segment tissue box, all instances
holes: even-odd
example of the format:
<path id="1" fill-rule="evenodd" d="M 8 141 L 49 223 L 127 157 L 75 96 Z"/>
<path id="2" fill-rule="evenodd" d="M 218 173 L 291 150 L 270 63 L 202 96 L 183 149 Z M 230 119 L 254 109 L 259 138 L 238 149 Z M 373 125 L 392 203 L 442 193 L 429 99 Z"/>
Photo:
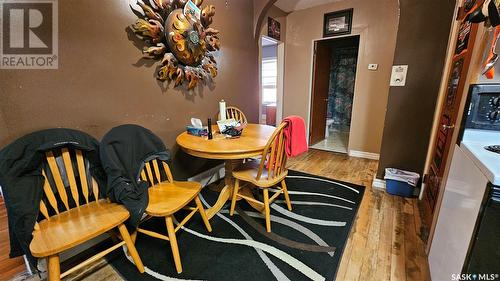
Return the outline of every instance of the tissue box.
<path id="1" fill-rule="evenodd" d="M 187 126 L 186 129 L 188 134 L 196 136 L 207 136 L 208 134 L 208 129 L 204 128 L 198 128 L 191 126 Z"/>

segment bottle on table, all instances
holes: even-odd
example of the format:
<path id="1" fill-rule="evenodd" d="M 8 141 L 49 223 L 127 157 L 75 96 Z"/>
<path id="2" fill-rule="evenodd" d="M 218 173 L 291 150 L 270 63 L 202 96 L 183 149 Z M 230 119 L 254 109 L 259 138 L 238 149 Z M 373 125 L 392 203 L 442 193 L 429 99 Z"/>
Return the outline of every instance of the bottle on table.
<path id="1" fill-rule="evenodd" d="M 208 137 L 209 141 L 211 139 L 213 139 L 212 129 L 212 125 L 211 118 L 208 118 L 208 123 L 207 121 L 208 125 L 207 123 L 208 127 Z"/>

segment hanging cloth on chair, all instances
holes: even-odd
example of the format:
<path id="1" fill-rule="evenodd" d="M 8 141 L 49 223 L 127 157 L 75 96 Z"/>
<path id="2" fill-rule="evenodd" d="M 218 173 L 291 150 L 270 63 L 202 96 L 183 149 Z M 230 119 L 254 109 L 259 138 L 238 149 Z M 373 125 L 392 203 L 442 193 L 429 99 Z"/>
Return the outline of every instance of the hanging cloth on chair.
<path id="1" fill-rule="evenodd" d="M 131 228 L 136 228 L 148 204 L 148 188 L 149 184 L 140 179 L 140 172 L 144 167 L 145 163 L 154 158 L 157 158 L 163 161 L 170 161 L 170 153 L 166 148 L 162 140 L 149 130 L 137 125 L 128 124 L 119 126 L 111 129 L 103 138 L 100 145 L 100 156 L 102 164 L 107 175 L 108 184 L 107 187 L 107 194 L 112 201 L 123 204 L 130 214 L 130 218 L 128 224 Z"/>

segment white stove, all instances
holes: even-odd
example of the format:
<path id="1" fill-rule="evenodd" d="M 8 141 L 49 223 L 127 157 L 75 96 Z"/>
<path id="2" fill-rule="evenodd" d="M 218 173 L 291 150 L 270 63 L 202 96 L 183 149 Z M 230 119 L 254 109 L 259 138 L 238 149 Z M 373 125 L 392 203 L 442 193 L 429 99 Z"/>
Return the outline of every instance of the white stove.
<path id="1" fill-rule="evenodd" d="M 500 145 L 500 131 L 496 131 L 475 129 L 465 129 L 463 138 L 460 146 L 467 155 L 482 172 L 493 185 L 500 185 L 500 153 L 492 151 L 486 149 L 486 147 L 497 145 Z"/>
<path id="2" fill-rule="evenodd" d="M 500 144 L 500 84 L 471 85 L 468 100 L 468 109 L 464 117 L 462 136 L 460 144 L 454 146 L 452 159 L 444 190 L 429 254 L 429 263 L 432 280 L 448 280 L 460 274 L 484 274 L 498 271 L 498 262 L 500 254 L 493 245 L 500 245 L 500 177 L 500 154 L 487 149 Z"/>

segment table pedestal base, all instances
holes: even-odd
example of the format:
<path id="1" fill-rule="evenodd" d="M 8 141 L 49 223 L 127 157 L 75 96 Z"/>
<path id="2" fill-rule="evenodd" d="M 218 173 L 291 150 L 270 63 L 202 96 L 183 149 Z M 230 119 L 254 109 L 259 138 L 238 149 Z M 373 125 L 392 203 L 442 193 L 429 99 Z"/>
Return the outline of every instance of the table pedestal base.
<path id="1" fill-rule="evenodd" d="M 220 194 L 215 204 L 210 208 L 206 210 L 207 217 L 210 219 L 218 213 L 223 207 L 226 202 L 231 198 L 234 186 L 234 179 L 232 176 L 232 172 L 234 168 L 241 164 L 242 160 L 225 160 L 225 185 L 220 192 Z M 240 192 L 246 196 L 251 198 L 255 198 L 252 193 L 250 184 L 245 184 L 240 187 Z M 246 200 L 253 208 L 262 213 L 264 210 L 263 206 L 249 200 Z"/>

